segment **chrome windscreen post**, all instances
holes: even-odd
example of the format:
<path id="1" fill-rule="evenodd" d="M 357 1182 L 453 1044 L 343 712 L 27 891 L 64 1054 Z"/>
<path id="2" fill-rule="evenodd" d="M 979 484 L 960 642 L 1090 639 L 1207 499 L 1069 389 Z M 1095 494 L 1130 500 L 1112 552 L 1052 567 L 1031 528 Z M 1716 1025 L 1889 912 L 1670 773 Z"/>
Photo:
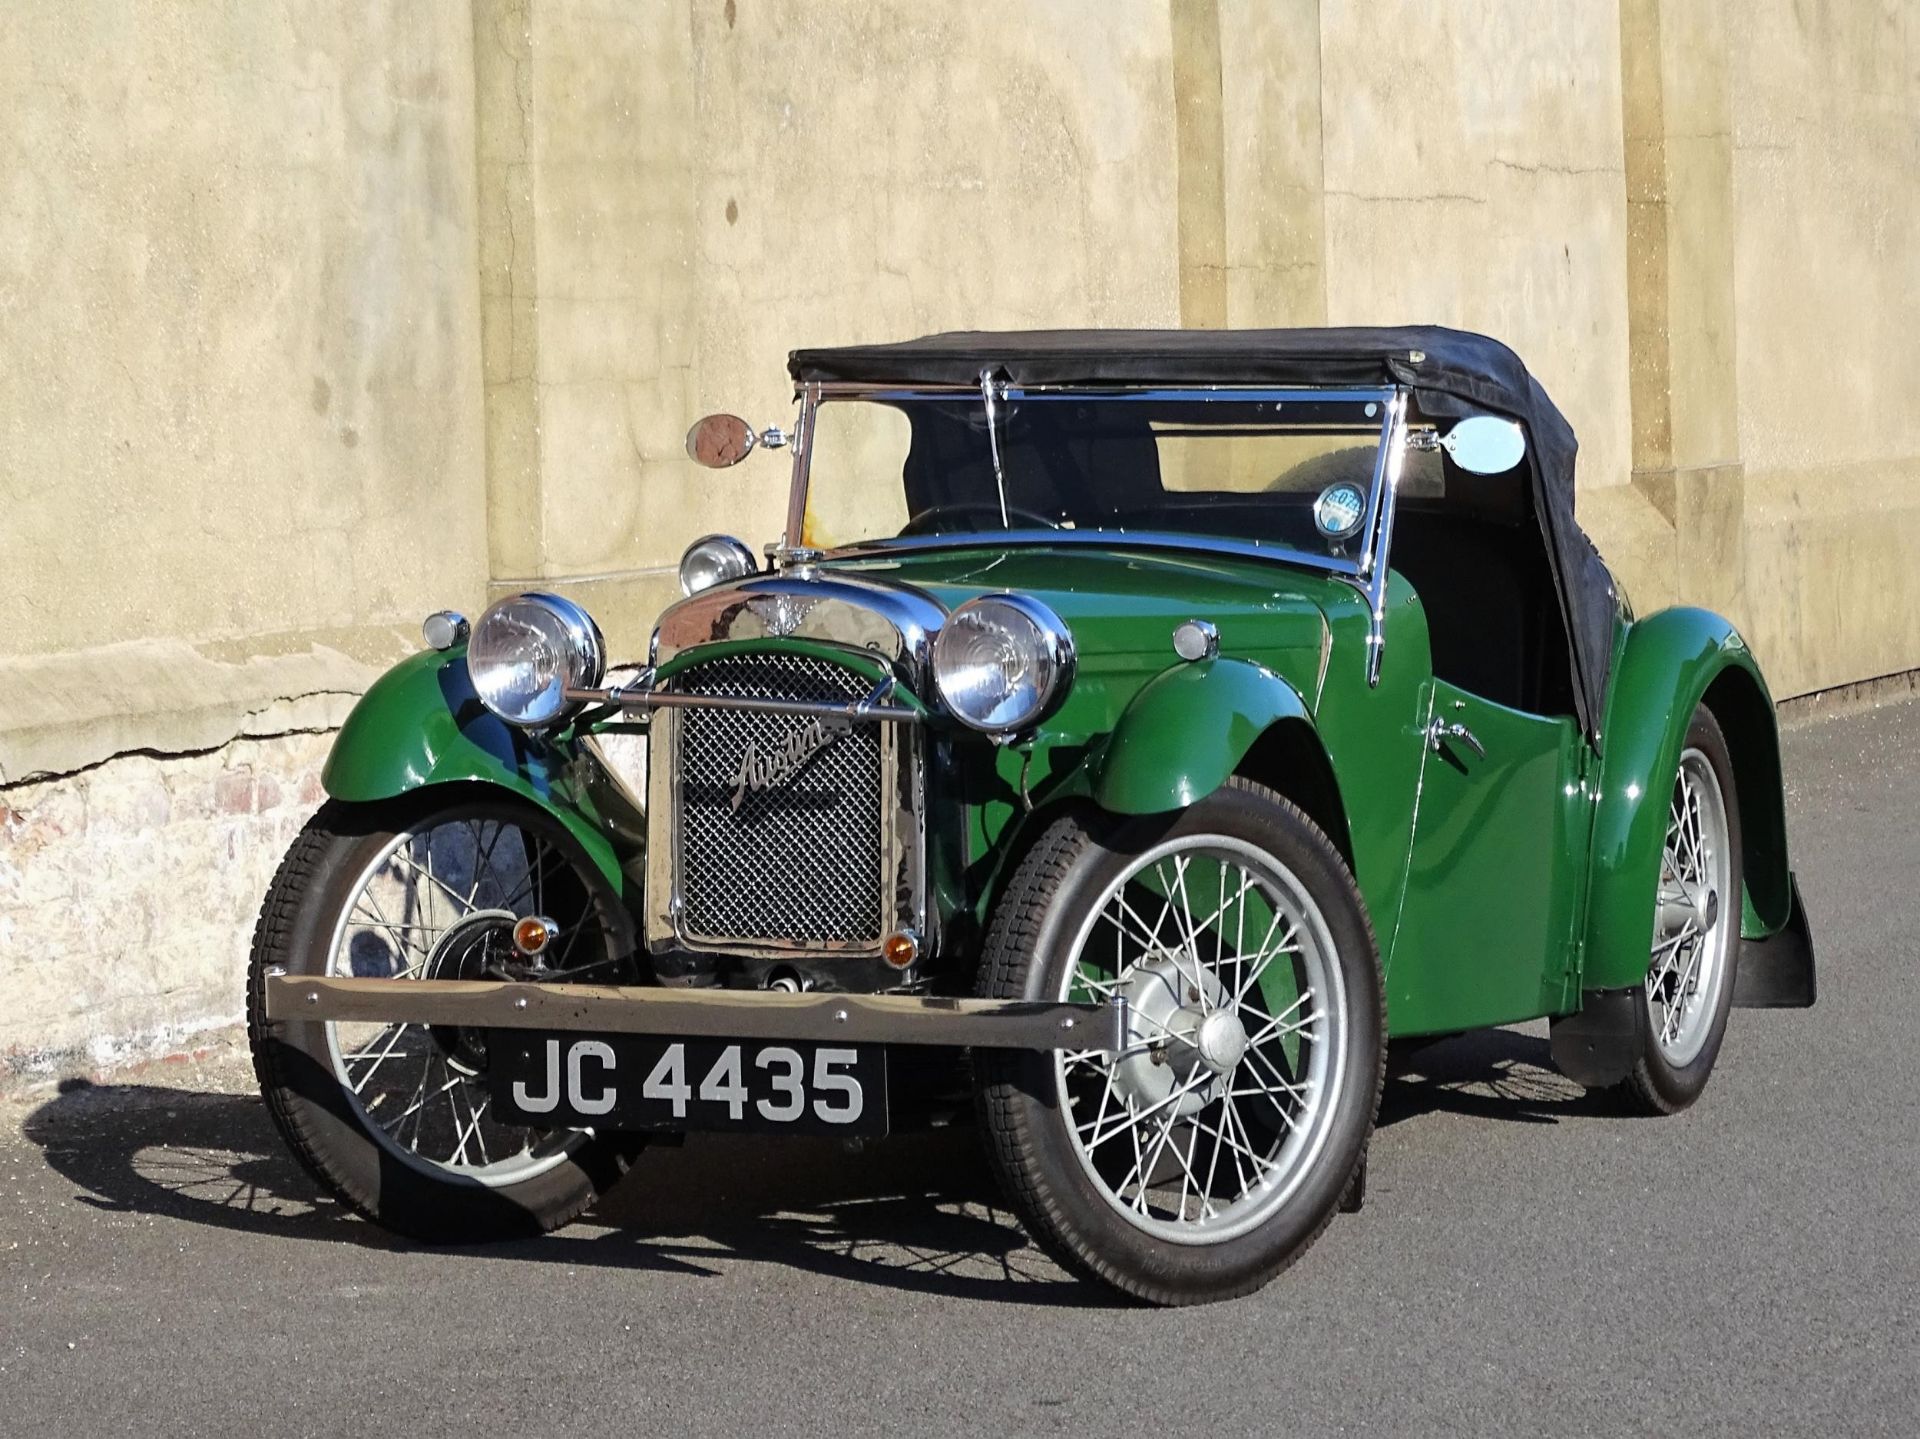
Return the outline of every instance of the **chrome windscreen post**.
<path id="1" fill-rule="evenodd" d="M 1365 583 L 1369 612 L 1369 630 L 1367 642 L 1366 675 L 1369 687 L 1378 686 L 1384 643 L 1384 619 L 1390 567 L 1389 560 L 1397 488 L 1403 465 L 1407 437 L 1406 418 L 1408 391 L 1400 387 L 1389 402 L 1374 480 L 1376 519 L 1374 544 L 1368 555 Z"/>
<path id="2" fill-rule="evenodd" d="M 820 399 L 820 385 L 809 384 L 799 388 L 799 409 L 789 441 L 792 452 L 792 468 L 783 549 L 775 554 L 776 564 L 783 564 L 785 552 L 801 550 L 805 545 L 804 532 L 810 473 L 810 460 L 815 419 Z"/>

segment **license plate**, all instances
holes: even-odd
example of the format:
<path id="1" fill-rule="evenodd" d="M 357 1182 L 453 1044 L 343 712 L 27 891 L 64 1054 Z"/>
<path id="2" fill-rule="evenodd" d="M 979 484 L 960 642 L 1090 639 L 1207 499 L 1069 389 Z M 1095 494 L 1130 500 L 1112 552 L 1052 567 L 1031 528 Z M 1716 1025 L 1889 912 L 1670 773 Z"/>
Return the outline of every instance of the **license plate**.
<path id="1" fill-rule="evenodd" d="M 494 1111 L 499 1118 L 536 1127 L 690 1131 L 709 1130 L 879 1135 L 887 1132 L 887 1067 L 884 1047 L 832 1046 L 808 1042 L 771 1043 L 633 1036 L 492 1031 L 488 1043 Z"/>

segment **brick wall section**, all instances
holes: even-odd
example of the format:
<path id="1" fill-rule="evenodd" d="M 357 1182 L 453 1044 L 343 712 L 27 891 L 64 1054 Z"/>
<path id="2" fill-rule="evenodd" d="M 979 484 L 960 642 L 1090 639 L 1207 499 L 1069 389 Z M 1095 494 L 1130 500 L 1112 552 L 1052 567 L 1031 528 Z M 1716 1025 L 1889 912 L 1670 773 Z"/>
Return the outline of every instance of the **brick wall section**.
<path id="1" fill-rule="evenodd" d="M 181 757 L 124 755 L 62 780 L 0 788 L 0 994 L 0 1094 L 24 1092 L 55 1080 L 229 1041 L 242 1013 L 245 964 L 253 917 L 281 855 L 323 798 L 318 778 L 332 735 L 301 734 L 237 741 L 205 754 Z"/>

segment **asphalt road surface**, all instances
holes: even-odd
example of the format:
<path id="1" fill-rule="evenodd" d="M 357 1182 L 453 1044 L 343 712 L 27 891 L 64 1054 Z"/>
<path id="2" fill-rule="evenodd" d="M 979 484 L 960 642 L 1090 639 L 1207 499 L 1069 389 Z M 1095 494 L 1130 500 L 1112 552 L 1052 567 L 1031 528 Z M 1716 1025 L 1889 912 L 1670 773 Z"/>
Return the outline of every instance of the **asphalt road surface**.
<path id="1" fill-rule="evenodd" d="M 1920 703 L 1795 727 L 1786 734 L 1791 842 L 1820 953 L 1821 1004 L 1810 1012 L 1736 1012 L 1714 1081 L 1696 1109 L 1674 1120 L 1619 1118 L 1548 1068 L 1543 1025 L 1453 1040 L 1418 1057 L 1419 1071 L 1389 1082 L 1365 1211 L 1340 1218 L 1296 1268 L 1255 1298 L 1176 1313 L 1124 1307 L 1063 1278 L 1000 1210 L 964 1133 L 900 1139 L 851 1156 L 831 1142 L 698 1140 L 650 1155 L 593 1219 L 544 1240 L 485 1250 L 431 1251 L 396 1243 L 323 1202 L 279 1146 L 241 1065 L 147 1070 L 136 1083 L 73 1089 L 6 1115 L 0 1139 L 0 1434 L 207 1433 L 1056 1434 L 1920 1434 L 1920 987 L 1912 937 L 1920 928 Z"/>

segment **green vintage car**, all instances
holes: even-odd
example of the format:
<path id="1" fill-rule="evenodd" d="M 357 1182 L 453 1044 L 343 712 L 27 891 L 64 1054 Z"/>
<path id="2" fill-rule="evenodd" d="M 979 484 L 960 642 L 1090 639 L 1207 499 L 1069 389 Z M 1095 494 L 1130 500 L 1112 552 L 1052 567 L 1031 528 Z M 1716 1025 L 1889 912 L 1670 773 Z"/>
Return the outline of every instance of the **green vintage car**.
<path id="1" fill-rule="evenodd" d="M 1069 1271 L 1157 1304 L 1215 1300 L 1263 1285 L 1359 1198 L 1390 1045 L 1546 1016 L 1563 1071 L 1634 1109 L 1670 1114 L 1702 1093 L 1734 1005 L 1810 1005 L 1814 958 L 1787 854 L 1775 712 L 1755 658 L 1726 619 L 1694 608 L 1636 617 L 1574 519 L 1574 435 L 1513 353 L 1476 334 L 1421 329 L 963 334 L 792 355 L 797 407 L 791 433 L 712 415 L 687 437 L 693 457 L 715 467 L 784 447 L 793 461 L 785 535 L 764 553 L 723 535 L 694 541 L 643 663 L 611 664 L 594 620 L 571 600 L 537 592 L 426 621 L 428 648 L 375 683 L 342 730 L 324 776 L 330 798 L 290 851 L 265 900 L 255 939 L 248 1006 L 260 1085 L 294 1153 L 347 1204 L 407 1236 L 448 1241 L 544 1231 L 578 1216 L 652 1138 L 712 1129 L 869 1136 L 929 1123 L 976 1121 L 1014 1210 Z"/>

